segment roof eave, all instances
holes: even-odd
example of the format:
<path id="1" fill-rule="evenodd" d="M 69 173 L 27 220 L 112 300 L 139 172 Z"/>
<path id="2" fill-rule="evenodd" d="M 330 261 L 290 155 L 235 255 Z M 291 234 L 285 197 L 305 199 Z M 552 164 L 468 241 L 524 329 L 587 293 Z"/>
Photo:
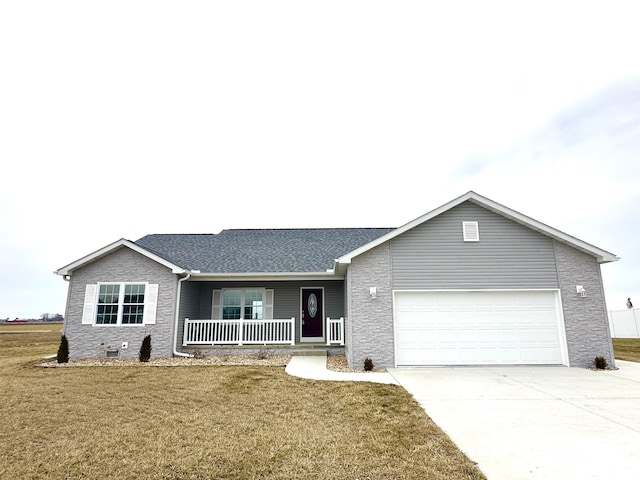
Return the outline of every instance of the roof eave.
<path id="1" fill-rule="evenodd" d="M 329 270 L 322 272 L 237 272 L 233 273 L 211 272 L 203 272 L 191 273 L 190 280 L 207 281 L 249 281 L 256 280 L 263 281 L 268 280 L 275 281 L 298 280 L 315 280 L 342 279 L 343 277 L 333 270 Z"/>

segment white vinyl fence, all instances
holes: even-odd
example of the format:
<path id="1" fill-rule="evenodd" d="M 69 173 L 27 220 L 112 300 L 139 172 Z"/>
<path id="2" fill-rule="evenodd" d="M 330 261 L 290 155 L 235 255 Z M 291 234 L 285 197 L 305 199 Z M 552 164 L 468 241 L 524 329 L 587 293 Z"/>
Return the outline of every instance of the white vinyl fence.
<path id="1" fill-rule="evenodd" d="M 610 316 L 611 334 L 613 338 L 640 338 L 640 309 L 626 309 L 628 310 L 611 311 Z"/>

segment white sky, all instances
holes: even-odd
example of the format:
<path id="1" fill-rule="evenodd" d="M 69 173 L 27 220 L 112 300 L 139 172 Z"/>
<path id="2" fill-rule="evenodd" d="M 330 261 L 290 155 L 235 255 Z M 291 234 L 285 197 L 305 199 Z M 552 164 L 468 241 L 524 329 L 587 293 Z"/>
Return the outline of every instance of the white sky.
<path id="1" fill-rule="evenodd" d="M 638 156 L 640 152 L 640 35 L 638 2 L 524 2 L 231 1 L 0 2 L 0 159 L 2 166 L 0 197 L 0 318 L 37 317 L 46 312 L 64 314 L 67 283 L 51 272 L 122 237 L 135 240 L 149 233 L 216 233 L 225 228 L 330 227 L 392 227 L 401 225 L 471 190 L 622 257 L 622 261 L 602 266 L 609 310 L 623 309 L 628 295 L 640 305 Z"/>

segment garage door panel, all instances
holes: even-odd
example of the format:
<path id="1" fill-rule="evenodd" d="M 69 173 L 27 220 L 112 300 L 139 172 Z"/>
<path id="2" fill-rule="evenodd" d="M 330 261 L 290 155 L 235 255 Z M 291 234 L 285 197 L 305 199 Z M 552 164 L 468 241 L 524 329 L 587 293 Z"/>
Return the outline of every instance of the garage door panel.
<path id="1" fill-rule="evenodd" d="M 556 307 L 557 293 L 553 291 L 504 291 L 496 292 L 477 291 L 473 292 L 395 292 L 396 353 L 398 365 L 510 364 L 562 364 L 562 357 L 560 345 L 559 320 Z"/>

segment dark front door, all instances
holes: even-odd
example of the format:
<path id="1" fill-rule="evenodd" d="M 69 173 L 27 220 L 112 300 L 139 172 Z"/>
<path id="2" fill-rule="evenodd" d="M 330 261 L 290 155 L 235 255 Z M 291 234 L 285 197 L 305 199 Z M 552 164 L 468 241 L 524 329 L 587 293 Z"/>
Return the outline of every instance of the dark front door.
<path id="1" fill-rule="evenodd" d="M 301 338 L 308 340 L 316 340 L 321 341 L 323 337 L 323 289 L 319 288 L 306 288 L 302 290 L 302 315 Z"/>

